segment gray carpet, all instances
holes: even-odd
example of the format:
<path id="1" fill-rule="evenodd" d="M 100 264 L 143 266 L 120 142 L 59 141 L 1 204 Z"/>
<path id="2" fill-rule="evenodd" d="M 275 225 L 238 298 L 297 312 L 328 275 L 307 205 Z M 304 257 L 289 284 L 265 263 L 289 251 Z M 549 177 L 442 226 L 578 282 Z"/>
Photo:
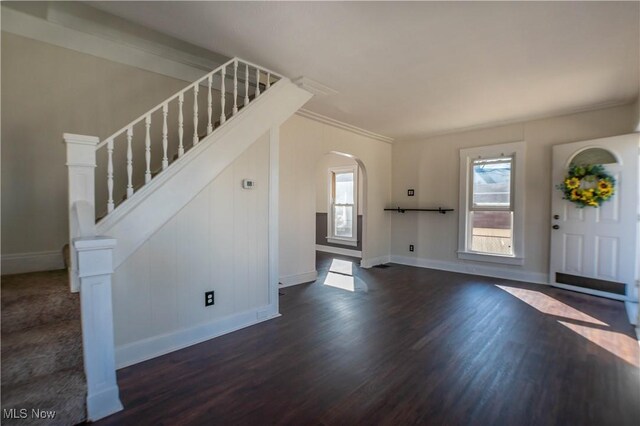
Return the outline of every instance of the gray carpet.
<path id="1" fill-rule="evenodd" d="M 1 357 L 2 425 L 74 425 L 86 420 L 86 381 L 83 369 L 79 295 L 70 293 L 67 272 L 63 270 L 25 274 L 11 275 L 1 277 L 2 337 Z M 38 419 L 33 410 L 55 411 L 54 419 Z M 7 416 L 9 409 L 14 409 L 12 419 Z"/>

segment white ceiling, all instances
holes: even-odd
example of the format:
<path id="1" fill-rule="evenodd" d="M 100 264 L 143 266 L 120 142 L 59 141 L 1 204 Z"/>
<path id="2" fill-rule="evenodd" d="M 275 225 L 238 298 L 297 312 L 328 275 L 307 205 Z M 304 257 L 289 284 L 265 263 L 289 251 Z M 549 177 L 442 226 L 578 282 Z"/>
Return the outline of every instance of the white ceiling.
<path id="1" fill-rule="evenodd" d="M 413 139 L 436 133 L 565 113 L 607 105 L 631 102 L 638 97 L 640 73 L 640 3 L 595 2 L 529 3 L 520 2 L 472 3 L 436 2 L 330 2 L 98 2 L 97 7 L 140 24 L 225 55 L 241 57 L 293 78 L 305 76 L 335 89 L 340 93 L 312 99 L 306 109 L 398 140 Z"/>

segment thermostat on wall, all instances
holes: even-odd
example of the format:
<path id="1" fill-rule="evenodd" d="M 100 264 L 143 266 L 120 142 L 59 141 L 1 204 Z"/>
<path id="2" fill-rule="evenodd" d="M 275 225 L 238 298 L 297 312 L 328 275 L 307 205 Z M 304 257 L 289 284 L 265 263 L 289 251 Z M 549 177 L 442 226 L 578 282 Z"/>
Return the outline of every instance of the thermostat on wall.
<path id="1" fill-rule="evenodd" d="M 242 187 L 245 189 L 252 189 L 254 188 L 256 184 L 254 180 L 250 179 L 243 179 L 242 182 Z"/>

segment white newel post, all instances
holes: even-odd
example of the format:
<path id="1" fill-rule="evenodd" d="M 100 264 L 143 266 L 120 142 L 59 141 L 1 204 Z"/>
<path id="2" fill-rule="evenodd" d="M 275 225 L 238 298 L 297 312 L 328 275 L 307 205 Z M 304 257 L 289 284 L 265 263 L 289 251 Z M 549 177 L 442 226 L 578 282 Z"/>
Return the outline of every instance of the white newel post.
<path id="1" fill-rule="evenodd" d="M 123 408 L 119 398 L 119 391 L 116 379 L 115 367 L 111 278 L 113 272 L 112 251 L 116 244 L 115 239 L 107 237 L 76 238 L 73 243 L 78 255 L 78 266 L 81 289 L 80 293 L 85 373 L 87 380 L 87 412 L 89 420 L 94 421 L 119 411 Z"/>
<path id="2" fill-rule="evenodd" d="M 68 186 L 70 261 L 69 274 L 71 292 L 78 292 L 80 288 L 77 265 L 77 255 L 72 243 L 74 239 L 82 236 L 77 215 L 73 213 L 74 205 L 79 202 L 87 202 L 94 213 L 92 217 L 95 219 L 95 189 L 96 145 L 100 142 L 97 137 L 64 133 L 63 137 L 67 148 Z"/>

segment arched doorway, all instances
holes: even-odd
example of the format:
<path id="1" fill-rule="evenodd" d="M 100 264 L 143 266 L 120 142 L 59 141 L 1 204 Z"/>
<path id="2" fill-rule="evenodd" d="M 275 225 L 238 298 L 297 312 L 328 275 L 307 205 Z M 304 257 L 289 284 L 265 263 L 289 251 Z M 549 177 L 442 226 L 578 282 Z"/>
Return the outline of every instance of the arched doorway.
<path id="1" fill-rule="evenodd" d="M 348 153 L 333 151 L 325 153 L 316 163 L 315 178 L 316 204 L 316 248 L 325 252 L 345 255 L 361 259 L 366 259 L 367 253 L 367 196 L 368 183 L 366 167 L 360 159 Z M 351 199 L 351 189 L 354 195 Z"/>
<path id="2" fill-rule="evenodd" d="M 316 266 L 319 283 L 349 291 L 367 291 L 367 285 L 357 275 L 358 266 L 367 255 L 367 194 L 368 184 L 366 167 L 359 158 L 344 152 L 330 151 L 321 156 L 316 163 L 315 177 L 316 201 L 316 248 Z"/>

